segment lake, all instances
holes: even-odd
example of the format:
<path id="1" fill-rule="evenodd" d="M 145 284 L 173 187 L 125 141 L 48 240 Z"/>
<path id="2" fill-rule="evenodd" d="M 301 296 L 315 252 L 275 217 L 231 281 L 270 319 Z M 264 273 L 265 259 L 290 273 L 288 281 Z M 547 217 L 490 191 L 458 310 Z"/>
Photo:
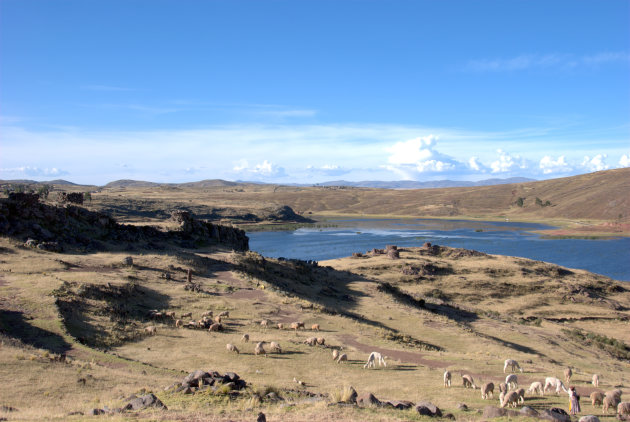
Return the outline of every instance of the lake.
<path id="1" fill-rule="evenodd" d="M 549 262 L 571 268 L 583 269 L 619 280 L 630 281 L 630 238 L 592 240 L 588 239 L 546 239 L 531 231 L 554 228 L 543 224 L 511 222 L 492 222 L 428 219 L 341 219 L 327 221 L 326 225 L 335 225 L 335 227 L 314 228 L 302 228 L 293 231 L 249 232 L 250 249 L 268 257 L 280 257 L 319 261 L 350 256 L 354 252 L 365 252 L 374 248 L 384 248 L 388 243 L 403 247 L 420 247 L 424 242 L 453 247 L 471 249 L 487 253 L 522 257 Z"/>

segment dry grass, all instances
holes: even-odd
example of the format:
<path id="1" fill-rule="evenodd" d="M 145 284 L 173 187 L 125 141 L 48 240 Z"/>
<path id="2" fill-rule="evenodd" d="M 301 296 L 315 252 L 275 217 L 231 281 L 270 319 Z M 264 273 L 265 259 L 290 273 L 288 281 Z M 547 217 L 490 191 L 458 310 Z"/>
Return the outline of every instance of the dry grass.
<path id="1" fill-rule="evenodd" d="M 504 358 L 518 359 L 526 371 L 518 376 L 522 385 L 551 375 L 560 376 L 565 366 L 574 367 L 574 382 L 585 396 L 592 373 L 602 374 L 603 390 L 619 384 L 627 391 L 629 362 L 602 355 L 595 345 L 584 344 L 562 330 L 576 328 L 627 341 L 630 294 L 623 284 L 582 271 L 567 272 L 549 264 L 499 256 L 425 256 L 418 250 L 402 250 L 399 261 L 378 257 L 327 261 L 317 267 L 212 249 L 201 249 L 195 254 L 179 250 L 132 252 L 134 266 L 121 265 L 126 254 L 105 252 L 85 255 L 57 254 L 25 249 L 7 239 L 1 239 L 0 280 L 3 343 L 0 352 L 0 404 L 18 408 L 7 416 L 18 420 L 64 419 L 70 412 L 123 405 L 125 397 L 142 391 L 154 391 L 170 409 L 166 412 L 141 412 L 140 417 L 161 420 L 250 420 L 261 410 L 272 420 L 420 420 L 413 412 L 371 408 L 359 409 L 327 405 L 343 397 L 350 384 L 360 393 L 370 391 L 382 400 L 429 400 L 461 419 L 478 420 L 479 414 L 455 409 L 460 401 L 477 410 L 490 403 L 480 398 L 479 390 L 463 389 L 459 373 L 472 373 L 477 383 L 502 380 Z M 235 371 L 253 387 L 236 401 L 218 394 L 183 395 L 162 390 L 195 369 Z M 172 322 L 146 319 L 144 311 L 153 308 L 177 313 L 191 312 L 196 320 L 207 310 L 231 312 L 224 322 L 226 330 L 220 333 L 176 328 Z M 261 319 L 290 324 L 293 320 L 320 324 L 321 332 L 260 327 Z M 450 270 L 424 278 L 402 275 L 402 267 L 431 264 Z M 279 341 L 284 353 L 257 357 L 252 352 L 256 341 Z M 388 356 L 388 368 L 362 369 L 371 350 L 378 350 Z M 527 404 L 537 407 L 566 406 L 566 397 L 528 398 Z M 194 268 L 194 281 L 202 287 L 203 293 L 184 290 L 186 268 Z M 45 354 L 65 352 L 76 364 L 53 362 Z M 283 407 L 265 400 L 265 393 L 274 390 L 285 399 Z M 348 354 L 349 362 L 338 364 L 331 359 L 332 347 Z M 302 342 L 309 336 L 325 337 L 327 346 L 308 346 Z M 442 388 L 443 369 L 453 372 L 453 388 Z M 75 305 L 61 309 L 55 301 L 54 293 Z M 140 335 L 147 325 L 157 325 L 156 336 Z M 238 345 L 240 356 L 226 351 L 226 342 Z M 304 392 L 327 396 L 323 401 L 308 400 Z M 174 277 L 170 282 L 160 276 L 167 270 Z M 128 337 L 118 335 L 121 328 L 135 334 Z M 250 344 L 240 341 L 244 333 L 251 335 Z M 568 315 L 590 319 L 562 320 Z M 294 378 L 305 382 L 305 387 L 294 383 Z M 529 317 L 543 317 L 537 323 Z"/>

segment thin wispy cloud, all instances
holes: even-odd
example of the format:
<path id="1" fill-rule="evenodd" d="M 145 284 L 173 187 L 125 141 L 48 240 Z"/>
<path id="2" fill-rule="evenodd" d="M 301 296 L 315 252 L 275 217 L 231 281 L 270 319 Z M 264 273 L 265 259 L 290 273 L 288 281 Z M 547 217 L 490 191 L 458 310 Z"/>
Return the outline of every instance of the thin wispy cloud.
<path id="1" fill-rule="evenodd" d="M 504 72 L 517 71 L 529 69 L 541 69 L 550 68 L 563 69 L 574 68 L 580 66 L 594 66 L 612 63 L 630 63 L 630 53 L 626 52 L 604 52 L 591 55 L 576 56 L 571 54 L 562 54 L 558 53 L 546 54 L 522 54 L 514 57 L 506 58 L 479 59 L 470 61 L 464 66 L 464 70 L 475 72 Z"/>
<path id="2" fill-rule="evenodd" d="M 107 85 L 103 85 L 95 84 L 93 85 L 85 85 L 81 86 L 82 89 L 87 90 L 93 91 L 116 92 L 126 92 L 135 91 L 135 89 L 117 86 Z"/>

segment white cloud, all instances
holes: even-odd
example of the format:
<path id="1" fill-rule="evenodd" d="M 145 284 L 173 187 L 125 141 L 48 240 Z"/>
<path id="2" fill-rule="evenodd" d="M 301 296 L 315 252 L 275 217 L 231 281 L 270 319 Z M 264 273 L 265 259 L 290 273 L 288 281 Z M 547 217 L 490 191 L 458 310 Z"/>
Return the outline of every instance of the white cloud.
<path id="1" fill-rule="evenodd" d="M 435 147 L 438 138 L 432 134 L 424 137 L 419 137 L 405 141 L 396 142 L 393 146 L 386 150 L 391 153 L 387 160 L 388 164 L 385 168 L 398 174 L 406 179 L 413 179 L 417 177 L 422 173 L 439 173 L 457 169 L 462 165 L 453 158 L 437 151 Z"/>
<path id="2" fill-rule="evenodd" d="M 476 171 L 484 171 L 484 165 L 479 161 L 478 157 L 474 156 L 468 160 L 468 166 L 471 170 Z"/>
<path id="3" fill-rule="evenodd" d="M 605 163 L 605 159 L 607 158 L 607 154 L 597 154 L 591 159 L 589 156 L 585 156 L 583 161 L 582 161 L 581 165 L 589 171 L 592 172 L 605 170 L 610 167 Z"/>
<path id="4" fill-rule="evenodd" d="M 249 165 L 247 160 L 240 160 L 233 168 L 234 171 L 241 174 L 245 177 L 253 177 L 257 179 L 268 177 L 273 178 L 277 178 L 286 176 L 285 169 L 267 160 L 265 160 L 261 163 L 256 164 L 252 166 Z"/>
<path id="5" fill-rule="evenodd" d="M 619 166 L 622 167 L 630 167 L 630 154 L 623 154 L 620 159 L 619 162 Z"/>
<path id="6" fill-rule="evenodd" d="M 550 156 L 545 156 L 541 159 L 539 163 L 539 167 L 543 172 L 543 174 L 560 173 L 566 173 L 572 171 L 572 167 L 567 163 L 564 154 L 555 160 Z"/>
<path id="7" fill-rule="evenodd" d="M 68 172 L 59 169 L 55 167 L 49 168 L 43 168 L 28 166 L 19 166 L 21 167 L 10 168 L 6 168 L 0 169 L 0 173 L 6 174 L 10 177 L 21 177 L 25 176 L 32 177 L 57 177 L 69 174 Z"/>
<path id="8" fill-rule="evenodd" d="M 526 169 L 528 166 L 526 160 L 522 158 L 518 155 L 512 155 L 506 152 L 501 149 L 498 149 L 497 152 L 499 154 L 499 158 L 495 161 L 490 164 L 491 172 L 494 173 L 505 173 L 513 171 L 519 169 Z"/>
<path id="9" fill-rule="evenodd" d="M 523 54 L 509 58 L 500 58 L 471 60 L 464 66 L 464 70 L 479 72 L 506 72 L 537 68 L 572 68 L 580 66 L 592 66 L 609 63 L 620 62 L 630 62 L 630 55 L 626 52 L 603 52 L 590 55 L 577 56 L 570 54 L 560 54 L 556 53 L 548 54 Z"/>

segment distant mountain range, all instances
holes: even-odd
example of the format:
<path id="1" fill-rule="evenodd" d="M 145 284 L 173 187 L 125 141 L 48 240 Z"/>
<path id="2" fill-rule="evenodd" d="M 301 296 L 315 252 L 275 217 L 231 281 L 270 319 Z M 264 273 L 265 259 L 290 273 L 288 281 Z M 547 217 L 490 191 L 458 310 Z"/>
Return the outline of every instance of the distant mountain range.
<path id="1" fill-rule="evenodd" d="M 446 180 L 420 182 L 418 181 L 367 181 L 353 182 L 342 180 L 325 182 L 314 184 L 298 184 L 292 183 L 279 185 L 307 187 L 308 186 L 341 186 L 363 188 L 404 189 L 423 189 L 440 188 L 485 186 L 507 184 L 523 183 L 537 181 L 534 179 L 519 177 L 513 177 L 511 178 L 502 179 L 496 178 L 483 180 L 475 182 Z M 160 183 L 152 182 L 123 179 L 108 183 L 102 188 L 148 188 L 162 185 L 178 187 L 199 188 L 204 188 L 222 186 L 231 187 L 240 185 L 263 184 L 276 185 L 278 184 L 245 181 L 239 181 L 235 182 L 218 179 L 211 179 L 194 182 L 182 183 Z M 1 184 L 44 184 L 72 186 L 83 186 L 92 188 L 92 185 L 82 185 L 63 180 L 58 179 L 45 182 L 40 182 L 32 180 L 0 180 Z"/>
<path id="2" fill-rule="evenodd" d="M 342 180 L 338 181 L 333 181 L 317 184 L 319 186 L 340 186 L 359 187 L 374 188 L 397 189 L 418 189 L 439 188 L 462 187 L 484 186 L 506 184 L 523 183 L 537 181 L 534 179 L 519 177 L 511 177 L 513 178 L 500 179 L 496 178 L 483 180 L 475 182 L 446 180 L 432 181 L 423 182 L 417 181 L 371 181 L 351 182 Z"/>

